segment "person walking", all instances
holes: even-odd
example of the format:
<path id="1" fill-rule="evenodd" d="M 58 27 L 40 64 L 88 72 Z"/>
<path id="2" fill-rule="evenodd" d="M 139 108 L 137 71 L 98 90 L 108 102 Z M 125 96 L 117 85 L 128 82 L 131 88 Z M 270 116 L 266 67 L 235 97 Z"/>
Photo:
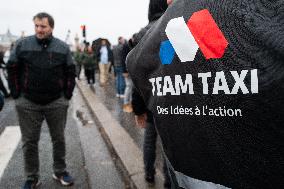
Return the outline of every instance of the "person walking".
<path id="1" fill-rule="evenodd" d="M 102 39 L 101 42 L 101 46 L 98 51 L 97 55 L 97 59 L 99 63 L 100 77 L 100 85 L 104 87 L 107 82 L 109 74 L 109 68 L 111 64 L 113 61 L 113 55 L 112 51 L 107 43 L 108 42 L 104 39 Z"/>
<path id="2" fill-rule="evenodd" d="M 38 144 L 40 137 L 41 126 L 44 120 L 46 120 L 52 140 L 53 148 L 53 160 L 54 158 L 53 169 L 54 173 L 52 177 L 64 186 L 69 186 L 73 184 L 74 180 L 71 175 L 67 172 L 65 156 L 66 152 L 64 132 L 66 124 L 67 111 L 75 84 L 75 66 L 73 62 L 70 50 L 67 44 L 53 36 L 54 20 L 52 16 L 44 12 L 35 15 L 33 19 L 35 30 L 35 35 L 30 36 L 20 39 L 16 44 L 12 51 L 7 64 L 8 76 L 8 81 L 12 96 L 15 100 L 16 108 L 18 115 L 22 138 L 26 181 L 22 189 L 28 189 L 37 188 L 40 184 Z"/>
<path id="3" fill-rule="evenodd" d="M 82 61 L 83 53 L 81 49 L 81 47 L 77 47 L 75 52 L 74 53 L 74 58 L 76 70 L 76 76 L 78 80 L 82 79 L 80 78 L 82 67 L 82 63 L 83 65 Z"/>
<path id="4" fill-rule="evenodd" d="M 124 98 L 125 82 L 123 75 L 123 71 L 125 63 L 125 61 L 128 51 L 126 50 L 127 46 L 125 39 L 123 37 L 119 37 L 118 40 L 118 44 L 114 46 L 112 52 L 113 50 L 114 64 L 114 68 L 116 80 L 116 96 L 119 97 Z"/>
<path id="5" fill-rule="evenodd" d="M 132 105 L 135 116 L 136 123 L 140 128 L 145 128 L 143 148 L 143 155 L 145 176 L 145 180 L 150 184 L 154 184 L 155 180 L 155 172 L 156 174 L 155 168 L 156 152 L 156 148 L 157 134 L 154 121 L 152 112 L 147 108 L 142 96 L 138 90 L 134 86 L 132 96 Z M 166 0 L 150 0 L 149 5 L 148 14 L 148 18 L 149 22 L 147 26 L 141 29 L 138 33 L 133 35 L 133 45 L 136 46 L 147 32 L 164 13 L 167 9 L 168 5 Z M 168 173 L 167 166 L 164 160 L 163 171 L 165 180 L 164 183 L 164 188 L 170 188 L 170 179 Z"/>
<path id="6" fill-rule="evenodd" d="M 128 71 L 126 65 L 126 58 L 125 56 L 125 61 L 123 63 L 123 75 L 125 82 L 125 87 L 123 103 L 123 110 L 124 112 L 131 113 L 133 110 L 131 102 L 132 102 L 132 90 L 133 86 L 132 81 L 128 73 Z M 125 46 L 125 51 L 126 57 L 130 51 L 130 50 L 134 48 L 133 42 L 133 37 L 131 37 L 128 41 L 128 42 Z"/>
<path id="7" fill-rule="evenodd" d="M 89 86 L 94 86 L 95 82 L 95 65 L 96 67 L 95 60 L 93 54 L 92 48 L 90 46 L 86 46 L 85 50 L 82 55 L 82 60 L 84 67 L 85 75 L 87 79 L 87 84 L 88 82 Z"/>
<path id="8" fill-rule="evenodd" d="M 284 20 L 283 1 L 272 2 L 267 0 L 259 1 L 227 0 L 222 2 L 202 0 L 197 1 L 189 0 L 174 0 L 162 17 L 155 23 L 141 41 L 129 54 L 127 58 L 128 70 L 135 86 L 143 98 L 147 108 L 152 112 L 157 130 L 161 138 L 172 183 L 172 188 L 195 189 L 265 189 L 284 188 L 284 132 L 283 128 L 284 118 L 284 69 L 283 65 L 284 49 Z"/>

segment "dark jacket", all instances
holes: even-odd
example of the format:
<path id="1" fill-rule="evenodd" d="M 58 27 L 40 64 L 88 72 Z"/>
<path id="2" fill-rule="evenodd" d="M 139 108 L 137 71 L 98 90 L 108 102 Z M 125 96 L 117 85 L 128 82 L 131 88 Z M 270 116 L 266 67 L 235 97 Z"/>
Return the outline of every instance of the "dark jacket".
<path id="1" fill-rule="evenodd" d="M 157 20 L 161 17 L 166 10 L 167 9 L 167 5 L 166 0 L 150 0 L 148 12 L 148 16 L 149 24 L 143 28 L 137 33 L 133 35 L 133 45 L 134 47 L 140 42 L 143 37 L 156 21 Z M 151 112 L 147 108 L 142 96 L 141 95 L 138 89 L 134 87 L 133 89 L 132 96 L 132 105 L 135 115 L 140 115 L 146 113 L 147 113 L 147 121 L 151 123 L 153 123 L 153 116 Z"/>
<path id="2" fill-rule="evenodd" d="M 114 46 L 112 50 L 113 54 L 114 64 L 115 67 L 121 67 L 125 68 L 125 63 L 127 55 L 129 51 L 129 48 L 127 44 L 126 43 L 124 44 L 119 43 L 119 44 Z"/>
<path id="3" fill-rule="evenodd" d="M 42 40 L 37 39 L 35 35 L 18 40 L 15 47 L 12 51 L 7 65 L 8 75 L 8 82 L 13 98 L 18 98 L 23 93 L 24 97 L 33 102 L 44 105 L 53 101 L 59 98 L 63 95 L 68 99 L 72 98 L 72 94 L 75 84 L 75 68 L 68 45 L 56 38 L 52 37 Z"/>
<path id="4" fill-rule="evenodd" d="M 130 43 L 133 43 L 129 41 L 131 41 L 130 39 L 128 42 L 124 44 L 123 53 L 123 61 L 122 63 L 123 73 L 128 73 L 128 71 L 126 65 L 126 59 L 128 54 L 131 50 L 133 48 Z"/>
<path id="5" fill-rule="evenodd" d="M 108 52 L 108 60 L 112 65 L 113 63 L 113 54 L 112 50 L 111 50 L 109 45 L 106 45 Z M 99 48 L 98 49 L 96 53 L 96 57 L 98 61 L 99 62 L 100 62 L 100 58 L 101 54 L 100 51 L 101 47 Z"/>
<path id="6" fill-rule="evenodd" d="M 170 170 L 175 173 L 180 187 L 189 188 L 205 182 L 209 185 L 215 185 L 207 188 L 225 188 L 220 185 L 235 189 L 265 189 L 284 188 L 284 66 L 283 62 L 284 58 L 284 1 L 253 1 L 229 0 L 225 2 L 201 0 L 197 1 L 187 0 L 175 0 L 162 17 L 151 28 L 136 47 L 130 52 L 127 58 L 127 64 L 129 72 L 135 86 L 141 94 L 148 108 L 154 114 L 155 124 L 162 141 L 165 153 L 171 165 Z"/>
<path id="7" fill-rule="evenodd" d="M 95 70 L 97 65 L 96 63 L 96 59 L 95 61 L 93 54 L 88 52 L 83 52 L 81 56 L 82 56 L 81 59 L 83 66 L 84 64 L 84 69 L 87 70 Z"/>

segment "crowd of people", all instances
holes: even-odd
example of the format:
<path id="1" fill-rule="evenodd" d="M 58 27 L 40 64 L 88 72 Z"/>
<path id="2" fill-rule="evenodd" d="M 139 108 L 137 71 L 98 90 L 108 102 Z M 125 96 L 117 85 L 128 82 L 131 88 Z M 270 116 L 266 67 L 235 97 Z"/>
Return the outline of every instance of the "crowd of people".
<path id="1" fill-rule="evenodd" d="M 123 99 L 123 111 L 128 113 L 132 113 L 132 83 L 127 71 L 125 62 L 128 54 L 133 47 L 132 38 L 127 40 L 123 37 L 118 37 L 118 43 L 112 46 L 107 39 L 101 38 L 94 40 L 91 45 L 89 42 L 85 42 L 82 47 L 77 47 L 76 51 L 73 54 L 74 59 L 76 66 L 76 74 L 79 81 L 81 78 L 81 71 L 83 67 L 85 77 L 89 86 L 94 87 L 96 83 L 95 77 L 97 72 L 99 80 L 98 82 L 100 87 L 106 87 L 110 83 L 108 78 L 112 78 L 112 73 L 115 78 L 115 85 L 116 97 Z"/>
<path id="2" fill-rule="evenodd" d="M 284 188 L 284 152 L 283 119 L 284 115 L 283 102 L 283 58 L 284 40 L 283 2 L 277 1 L 272 4 L 267 1 L 252 2 L 235 0 L 219 3 L 213 1 L 157 0 L 150 0 L 148 15 L 149 24 L 129 38 L 119 37 L 116 45 L 111 45 L 107 39 L 99 38 L 91 43 L 85 42 L 83 47 L 77 47 L 76 52 L 71 52 L 66 44 L 52 35 L 54 24 L 52 16 L 46 13 L 39 13 L 34 16 L 35 35 L 20 39 L 12 49 L 8 64 L 4 63 L 2 54 L 0 54 L 0 69 L 7 69 L 8 75 L 9 91 L 0 79 L 0 111 L 4 103 L 4 99 L 11 95 L 15 100 L 22 135 L 26 180 L 23 189 L 36 188 L 39 184 L 39 163 L 37 146 L 42 122 L 46 120 L 49 128 L 54 149 L 54 171 L 53 178 L 66 186 L 72 185 L 75 181 L 66 169 L 64 132 L 68 107 L 75 85 L 75 77 L 81 81 L 81 70 L 83 69 L 87 84 L 93 88 L 96 83 L 96 74 L 99 73 L 99 87 L 107 87 L 112 69 L 114 73 L 116 97 L 124 99 L 122 110 L 128 113 L 134 112 L 137 126 L 145 128 L 143 150 L 145 181 L 150 184 L 155 184 L 155 164 L 157 135 L 161 137 L 163 148 L 165 188 L 223 189 L 230 188 L 250 189 L 263 188 Z M 239 114 L 233 114 L 234 110 Z"/>
<path id="3" fill-rule="evenodd" d="M 118 37 L 117 45 L 111 45 L 107 39 L 103 38 L 96 39 L 91 43 L 84 41 L 83 45 L 77 47 L 76 51 L 71 52 L 66 44 L 53 36 L 54 20 L 48 13 L 42 12 L 35 15 L 33 19 L 35 27 L 35 35 L 22 38 L 11 48 L 11 52 L 7 66 L 5 62 L 1 60 L 1 66 L 3 73 L 7 72 L 6 77 L 9 83 L 9 87 L 3 85 L 1 80 L 0 103 L 1 109 L 4 103 L 4 97 L 8 98 L 10 95 L 15 99 L 15 103 L 22 135 L 26 181 L 23 187 L 25 189 L 36 188 L 41 184 L 40 180 L 38 150 L 38 144 L 40 133 L 40 128 L 43 120 L 46 120 L 52 138 L 54 159 L 54 171 L 53 178 L 59 181 L 62 185 L 66 186 L 73 185 L 74 181 L 73 177 L 66 171 L 65 154 L 65 147 L 64 130 L 66 122 L 68 103 L 75 85 L 75 75 L 79 81 L 84 77 L 84 81 L 94 90 L 96 83 L 96 74 L 98 74 L 98 86 L 103 88 L 110 84 L 109 80 L 113 73 L 115 78 L 115 85 L 116 97 L 123 99 L 123 104 L 122 108 L 124 112 L 129 113 L 133 112 L 133 106 L 137 120 L 137 124 L 146 129 L 144 137 L 143 155 L 145 170 L 145 181 L 152 185 L 155 183 L 155 167 L 157 134 L 155 128 L 153 120 L 148 110 L 148 119 L 144 114 L 144 104 L 139 94 L 134 92 L 133 84 L 128 72 L 126 65 L 126 58 L 128 54 L 139 42 L 145 33 L 156 20 L 163 14 L 167 7 L 166 1 L 164 1 L 161 10 L 159 1 L 152 1 L 149 6 L 149 21 L 151 24 L 141 31 L 134 34 L 132 38 L 128 40 L 123 37 Z M 166 165 L 164 162 L 165 184 L 165 188 L 171 187 Z M 145 118 L 146 125 L 141 126 L 142 117 Z M 52 65 L 47 63 L 52 61 Z M 83 69 L 84 73 L 80 74 Z"/>

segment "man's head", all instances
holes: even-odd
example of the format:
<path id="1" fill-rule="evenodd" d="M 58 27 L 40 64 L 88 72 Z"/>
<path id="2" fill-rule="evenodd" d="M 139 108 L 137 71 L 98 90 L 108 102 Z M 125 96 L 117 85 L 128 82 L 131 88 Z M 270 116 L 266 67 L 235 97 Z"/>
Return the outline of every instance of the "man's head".
<path id="1" fill-rule="evenodd" d="M 123 37 L 119 37 L 118 40 L 119 45 L 120 44 L 124 44 L 125 43 L 125 39 Z"/>
<path id="2" fill-rule="evenodd" d="M 36 14 L 33 18 L 35 29 L 36 37 L 39 39 L 43 39 L 47 38 L 52 35 L 52 33 L 54 26 L 54 20 L 52 16 L 47 13 L 43 12 Z"/>

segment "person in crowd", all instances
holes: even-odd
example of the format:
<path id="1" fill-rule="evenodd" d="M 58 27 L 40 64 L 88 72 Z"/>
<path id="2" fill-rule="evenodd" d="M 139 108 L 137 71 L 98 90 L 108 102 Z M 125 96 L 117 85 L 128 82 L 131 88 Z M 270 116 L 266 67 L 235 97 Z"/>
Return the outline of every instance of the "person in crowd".
<path id="1" fill-rule="evenodd" d="M 10 95 L 7 90 L 5 86 L 3 80 L 2 82 L 2 78 L 4 79 L 5 79 L 4 70 L 5 68 L 6 70 L 6 65 L 4 61 L 4 52 L 1 51 L 0 54 L 0 69 L 1 69 L 0 71 L 2 71 L 2 77 L 1 76 L 1 72 L 0 75 L 0 89 L 4 95 L 5 97 L 6 98 L 10 96 Z"/>
<path id="2" fill-rule="evenodd" d="M 124 100 L 123 101 L 123 110 L 124 112 L 129 113 L 133 112 L 132 103 L 131 105 L 132 99 L 132 88 L 133 86 L 131 78 L 129 76 L 126 66 L 126 58 L 125 56 L 125 61 L 123 63 L 123 75 L 125 82 Z M 125 54 L 127 55 L 130 51 L 130 50 L 134 48 L 133 41 L 133 37 L 131 37 L 128 41 L 128 42 L 125 46 Z"/>
<path id="3" fill-rule="evenodd" d="M 18 115 L 22 138 L 23 149 L 26 181 L 22 189 L 29 189 L 36 188 L 40 185 L 39 174 L 39 163 L 38 144 L 40 137 L 41 126 L 44 120 L 46 120 L 52 140 L 53 148 L 53 157 L 54 161 L 53 168 L 54 173 L 52 177 L 64 186 L 69 186 L 73 184 L 74 180 L 71 175 L 67 172 L 65 156 L 66 152 L 64 132 L 66 124 L 67 111 L 75 84 L 75 66 L 73 62 L 70 50 L 67 44 L 53 36 L 54 20 L 52 16 L 44 12 L 35 15 L 33 19 L 35 30 L 35 35 L 20 39 L 16 44 L 12 51 L 7 65 L 8 75 L 8 81 L 12 96 L 15 100 L 16 110 Z"/>
<path id="4" fill-rule="evenodd" d="M 104 39 L 102 39 L 101 42 L 101 46 L 98 51 L 97 55 L 97 59 L 99 63 L 100 77 L 100 86 L 105 86 L 106 82 L 107 84 L 109 73 L 109 68 L 111 64 L 113 61 L 113 55 L 112 50 L 111 50 L 109 45 L 108 45 L 106 40 Z"/>
<path id="5" fill-rule="evenodd" d="M 123 75 L 123 70 L 125 66 L 125 61 L 128 51 L 126 50 L 127 46 L 125 39 L 123 37 L 119 37 L 118 40 L 118 45 L 115 45 L 113 48 L 114 65 L 114 69 L 116 78 L 116 96 L 119 97 L 124 98 L 125 85 L 125 81 Z"/>
<path id="6" fill-rule="evenodd" d="M 141 41 L 129 54 L 127 58 L 127 67 L 136 88 L 141 95 L 147 107 L 153 114 L 155 124 L 162 141 L 171 177 L 172 188 L 197 189 L 225 189 L 229 188 L 256 189 L 260 188 L 265 189 L 284 188 L 284 134 L 283 130 L 284 116 L 284 67 L 283 63 L 284 51 L 284 20 L 283 1 L 253 1 L 229 0 L 225 2 L 202 0 L 198 1 L 186 0 L 174 0 L 162 17 L 151 28 Z"/>
<path id="7" fill-rule="evenodd" d="M 155 182 L 155 170 L 156 148 L 157 134 L 154 122 L 153 115 L 148 109 L 141 95 L 137 89 L 133 87 L 132 101 L 132 105 L 135 115 L 135 119 L 138 126 L 145 128 L 143 148 L 143 154 L 145 174 L 145 180 L 151 184 Z M 164 13 L 167 9 L 168 5 L 166 0 L 150 0 L 149 6 L 148 15 L 149 24 L 145 27 L 141 29 L 138 33 L 133 36 L 133 43 L 135 47 L 147 32 Z M 170 188 L 170 179 L 168 174 L 167 167 L 165 161 L 163 166 L 165 179 L 164 186 L 166 188 Z"/>
<path id="8" fill-rule="evenodd" d="M 76 76 L 78 80 L 82 79 L 80 77 L 82 66 L 82 57 L 83 53 L 80 47 L 77 47 L 76 51 L 74 53 L 74 59 L 76 66 L 75 64 L 76 68 Z"/>
<path id="9" fill-rule="evenodd" d="M 82 60 L 84 67 L 85 75 L 87 79 L 87 83 L 91 86 L 94 86 L 95 82 L 95 65 L 96 67 L 95 60 L 93 54 L 92 48 L 90 46 L 86 46 L 86 47 L 82 55 Z"/>

